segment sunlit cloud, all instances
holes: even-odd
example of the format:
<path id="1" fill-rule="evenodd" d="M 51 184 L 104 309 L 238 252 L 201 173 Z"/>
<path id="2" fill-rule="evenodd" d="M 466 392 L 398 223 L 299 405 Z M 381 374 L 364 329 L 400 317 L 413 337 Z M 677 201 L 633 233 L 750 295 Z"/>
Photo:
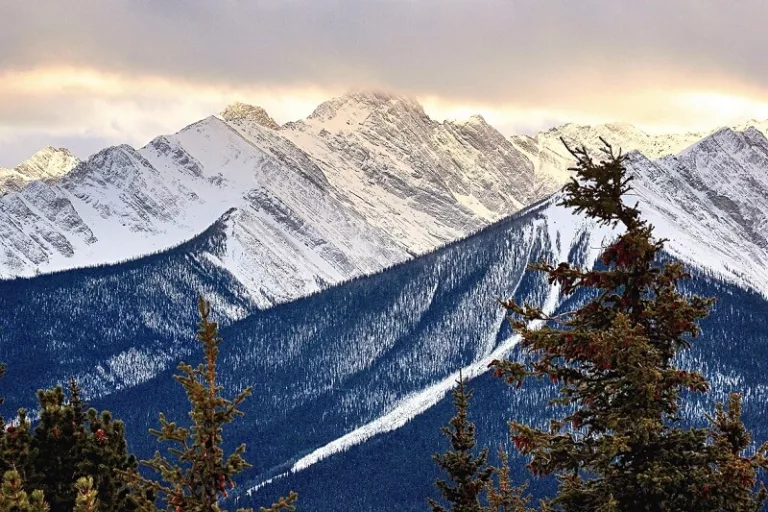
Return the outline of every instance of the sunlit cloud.
<path id="1" fill-rule="evenodd" d="M 260 87 L 237 87 L 226 84 L 199 84 L 158 77 L 125 76 L 88 69 L 58 67 L 0 73 L 0 165 L 11 166 L 29 156 L 31 148 L 19 142 L 25 139 L 43 140 L 45 136 L 74 140 L 77 147 L 71 148 L 82 158 L 100 149 L 104 140 L 112 144 L 125 143 L 140 147 L 159 134 L 174 133 L 185 126 L 222 110 L 229 102 L 242 101 L 262 106 L 280 123 L 305 117 L 320 103 L 337 92 L 308 88 L 299 89 Z"/>

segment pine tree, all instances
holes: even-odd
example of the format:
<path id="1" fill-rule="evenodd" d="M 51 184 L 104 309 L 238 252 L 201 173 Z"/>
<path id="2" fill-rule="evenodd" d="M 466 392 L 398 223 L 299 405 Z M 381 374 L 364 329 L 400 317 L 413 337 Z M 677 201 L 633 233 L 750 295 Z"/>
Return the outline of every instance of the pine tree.
<path id="1" fill-rule="evenodd" d="M 0 431 L 0 470 L 4 475 L 6 471 L 17 470 L 25 473 L 30 466 L 32 457 L 31 446 L 31 423 L 27 417 L 27 411 L 23 408 L 18 410 L 16 422 L 6 425 L 4 429 Z"/>
<path id="2" fill-rule="evenodd" d="M 175 446 L 168 450 L 174 461 L 156 451 L 153 458 L 141 463 L 161 475 L 162 482 L 149 479 L 136 472 L 125 472 L 137 494 L 133 498 L 141 511 L 157 511 L 153 496 L 161 496 L 165 500 L 166 510 L 174 512 L 219 512 L 219 500 L 227 497 L 228 489 L 235 486 L 233 477 L 250 466 L 244 459 L 245 445 L 240 445 L 226 459 L 222 447 L 222 428 L 244 414 L 238 408 L 251 393 L 251 387 L 244 390 L 231 400 L 223 398 L 220 394 L 222 387 L 216 383 L 217 371 L 216 363 L 221 340 L 218 336 L 218 324 L 210 320 L 210 305 L 200 297 L 198 304 L 200 320 L 197 338 L 203 346 L 204 363 L 195 367 L 182 363 L 178 366 L 181 374 L 174 377 L 184 389 L 191 406 L 190 417 L 192 424 L 190 428 L 182 427 L 160 415 L 160 430 L 149 430 L 161 442 L 168 442 Z M 271 507 L 261 511 L 276 512 L 283 510 L 293 510 L 297 495 L 292 492 L 287 498 L 283 498 Z"/>
<path id="3" fill-rule="evenodd" d="M 457 512 L 488 512 L 488 508 L 481 504 L 481 496 L 491 478 L 492 470 L 487 464 L 487 449 L 483 449 L 477 457 L 473 454 L 476 445 L 475 425 L 468 420 L 468 407 L 473 393 L 466 388 L 467 381 L 460 377 L 452 394 L 456 415 L 450 420 L 449 425 L 441 429 L 450 442 L 451 449 L 443 454 L 435 454 L 433 458 L 441 469 L 449 475 L 452 483 L 438 478 L 436 485 L 445 499 L 451 506 L 447 509 L 431 498 L 429 504 L 433 512 L 445 512 L 449 510 Z"/>
<path id="4" fill-rule="evenodd" d="M 0 489 L 0 512 L 49 512 L 51 507 L 46 503 L 43 491 L 37 489 L 28 495 L 26 491 L 20 474 L 15 470 L 11 470 L 4 474 L 3 483 Z M 75 504 L 71 512 L 99 512 L 99 503 L 96 490 L 93 489 L 93 479 L 89 477 L 81 477 L 74 485 L 76 496 Z M 123 510 L 118 508 L 109 510 Z"/>
<path id="5" fill-rule="evenodd" d="M 85 412 L 79 388 L 73 380 L 69 382 L 70 397 L 68 403 L 61 387 L 37 392 L 40 405 L 40 420 L 35 427 L 29 442 L 28 463 L 16 465 L 25 472 L 25 480 L 33 488 L 43 490 L 52 512 L 70 512 L 74 508 L 78 493 L 76 485 L 81 477 L 89 478 L 104 510 L 130 511 L 135 508 L 128 496 L 129 490 L 119 472 L 134 470 L 137 466 L 135 458 L 128 452 L 123 422 L 114 420 L 108 411 L 99 412 L 92 408 Z M 21 429 L 14 434 L 23 436 L 27 429 Z M 23 425 L 27 422 L 20 417 L 19 424 Z"/>
<path id="6" fill-rule="evenodd" d="M 73 511 L 74 512 L 98 512 L 100 505 L 97 495 L 97 491 L 93 489 L 94 480 L 90 477 L 82 477 L 75 483 L 76 495 L 75 505 Z M 121 510 L 123 509 L 110 508 L 109 510 Z"/>
<path id="7" fill-rule="evenodd" d="M 36 490 L 28 495 L 24 488 L 23 482 L 20 474 L 15 470 L 9 470 L 4 473 L 2 486 L 0 489 L 0 511 L 5 512 L 47 512 L 50 510 L 44 498 L 42 491 Z"/>
<path id="8" fill-rule="evenodd" d="M 71 377 L 68 383 L 69 399 L 69 405 L 72 410 L 73 420 L 76 425 L 83 425 L 85 421 L 85 409 L 86 405 L 82 398 L 82 390 L 73 376 Z"/>
<path id="9" fill-rule="evenodd" d="M 38 390 L 38 397 L 40 412 L 40 419 L 33 431 L 31 442 L 31 452 L 30 463 L 25 469 L 25 481 L 33 488 L 42 490 L 53 512 L 68 512 L 72 510 L 75 500 L 75 490 L 73 486 L 78 477 L 78 465 L 81 443 L 76 440 L 80 433 L 80 426 L 74 423 L 73 411 L 66 406 L 64 392 L 60 386 L 49 390 Z"/>
<path id="10" fill-rule="evenodd" d="M 534 509 L 527 506 L 531 498 L 525 495 L 527 484 L 516 486 L 512 483 L 508 455 L 506 451 L 500 447 L 498 451 L 498 456 L 501 466 L 493 468 L 493 473 L 496 478 L 497 482 L 489 481 L 486 486 L 490 510 L 494 512 L 534 512 Z"/>
<path id="11" fill-rule="evenodd" d="M 574 169 L 578 176 L 565 187 L 565 197 L 560 204 L 593 218 L 600 224 L 623 228 L 623 233 L 601 253 L 602 269 L 578 269 L 563 261 L 557 267 L 544 263 L 530 267 L 546 274 L 550 283 L 559 285 L 561 294 L 583 293 L 588 302 L 577 310 L 550 317 L 539 307 L 518 304 L 513 300 L 502 302 L 512 315 L 512 325 L 522 336 L 521 346 L 535 359 L 529 367 L 507 361 L 493 361 L 496 375 L 519 386 L 527 376 L 547 377 L 561 389 L 555 403 L 565 407 L 564 416 L 552 422 L 548 431 L 512 422 L 513 441 L 520 452 L 531 457 L 529 467 L 534 475 L 557 474 L 561 482 L 552 506 L 565 511 L 685 511 L 758 511 L 765 498 L 765 489 L 755 490 L 757 470 L 767 468 L 764 444 L 755 455 L 745 455 L 749 439 L 740 418 L 739 398 L 731 397 L 727 411 L 719 405 L 710 428 L 685 428 L 680 415 L 681 392 L 702 393 L 709 389 L 703 375 L 675 367 L 675 355 L 688 348 L 700 332 L 698 322 L 707 316 L 713 300 L 680 294 L 679 283 L 688 277 L 680 263 L 658 263 L 665 241 L 653 239 L 653 228 L 641 218 L 639 208 L 624 203 L 632 178 L 626 175 L 624 156 L 615 154 L 606 142 L 606 159 L 596 164 L 583 148 L 572 152 L 578 163 Z M 529 326 L 531 321 L 544 321 L 544 326 L 537 330 Z"/>

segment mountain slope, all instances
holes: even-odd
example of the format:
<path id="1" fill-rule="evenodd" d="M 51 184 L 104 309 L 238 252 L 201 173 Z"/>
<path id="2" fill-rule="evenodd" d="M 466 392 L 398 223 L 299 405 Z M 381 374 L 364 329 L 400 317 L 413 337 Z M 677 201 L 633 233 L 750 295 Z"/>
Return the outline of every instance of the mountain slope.
<path id="1" fill-rule="evenodd" d="M 464 122 L 435 122 L 413 99 L 379 92 L 355 91 L 321 104 L 308 119 L 280 126 L 261 108 L 234 103 L 218 117 L 209 117 L 172 135 L 160 136 L 138 151 L 126 145 L 108 148 L 80 163 L 65 151 L 48 148 L 13 171 L 13 180 L 24 175 L 16 191 L 0 195 L 0 279 L 121 261 L 166 249 L 192 238 L 233 207 L 227 249 L 211 261 L 234 275 L 261 308 L 299 298 L 347 279 L 377 271 L 467 235 L 559 189 L 568 177 L 569 156 L 559 141 L 560 136 L 595 150 L 599 135 L 626 149 L 640 149 L 648 158 L 672 152 L 692 142 L 699 135 L 651 136 L 628 125 L 616 124 L 593 127 L 569 125 L 533 137 L 505 138 L 477 115 Z M 751 260 L 765 262 L 764 230 L 759 211 L 766 209 L 760 176 L 764 143 L 755 129 L 745 131 L 750 143 L 706 145 L 709 137 L 693 144 L 711 157 L 649 160 L 632 156 L 645 199 L 661 204 L 658 223 L 685 226 L 690 246 L 701 248 L 712 237 L 718 272 L 748 281 Z M 718 176 L 732 172 L 742 177 L 729 188 L 717 187 Z M 699 181 L 680 166 L 710 177 Z M 765 291 L 767 278 L 760 276 L 755 285 Z M 740 192 L 742 187 L 750 187 L 748 204 Z"/>
<path id="2" fill-rule="evenodd" d="M 378 274 L 360 278 L 306 298 L 259 312 L 244 293 L 229 292 L 238 282 L 203 254 L 218 251 L 226 240 L 227 218 L 196 239 L 169 252 L 123 264 L 0 283 L 0 359 L 8 362 L 9 373 L 4 383 L 10 407 L 32 404 L 32 390 L 74 374 L 83 382 L 92 405 L 108 408 L 127 421 L 131 446 L 144 456 L 154 449 L 145 431 L 159 409 L 184 422 L 186 399 L 170 377 L 179 358 L 193 361 L 194 293 L 199 288 L 216 299 L 214 308 L 225 322 L 220 363 L 221 382 L 227 395 L 252 384 L 256 394 L 245 403 L 246 418 L 228 431 L 228 440 L 248 442 L 248 458 L 256 465 L 247 475 L 249 493 L 235 493 L 241 504 L 266 504 L 286 485 L 300 490 L 307 510 L 325 510 L 329 506 L 326 482 L 358 491 L 356 497 L 340 491 L 364 510 L 417 509 L 412 500 L 431 486 L 435 471 L 428 456 L 441 446 L 436 426 L 445 420 L 448 408 L 444 397 L 460 367 L 467 376 L 478 376 L 481 389 L 475 410 L 489 427 L 486 442 L 496 444 L 505 439 L 504 418 L 542 420 L 549 391 L 544 388 L 509 393 L 501 384 L 480 376 L 490 358 L 513 352 L 515 341 L 494 298 L 514 296 L 519 300 L 547 304 L 551 311 L 565 306 L 541 276 L 524 272 L 528 262 L 566 260 L 589 266 L 611 233 L 554 206 L 554 199 L 536 205 L 473 236 Z M 713 277 L 708 260 L 694 253 L 696 281 L 691 289 L 720 297 L 716 315 L 705 326 L 705 339 L 683 364 L 702 369 L 713 379 L 718 397 L 735 385 L 746 390 L 745 410 L 752 428 L 763 409 L 766 330 L 760 328 L 767 302 L 759 295 Z M 394 483 L 383 477 L 400 462 L 413 459 L 413 472 L 397 493 L 382 496 Z M 704 402 L 685 411 L 692 418 L 699 418 Z M 352 486 L 361 471 L 369 478 Z M 497 409 L 499 391 L 507 408 Z M 355 463 L 356 473 L 340 468 Z M 756 357 L 737 358 L 744 351 Z"/>
<path id="3" fill-rule="evenodd" d="M 607 125 L 595 128 L 567 125 L 565 129 L 548 131 L 537 138 L 518 138 L 516 142 L 535 164 L 538 180 L 562 184 L 571 177 L 563 168 L 572 164 L 572 158 L 558 137 L 562 135 L 573 147 L 583 143 L 595 158 L 601 157 L 599 136 L 614 145 L 614 150 L 624 149 L 627 156 L 627 167 L 633 178 L 634 191 L 630 200 L 639 202 L 644 214 L 652 221 L 660 235 L 674 239 L 676 243 L 669 249 L 676 257 L 702 265 L 723 278 L 768 295 L 768 249 L 765 213 L 768 209 L 768 138 L 754 126 L 741 131 L 724 128 L 696 141 L 677 154 L 654 159 L 632 148 L 639 146 L 651 154 L 663 154 L 690 141 L 687 135 L 671 139 L 659 136 L 654 138 L 623 125 Z"/>
<path id="4" fill-rule="evenodd" d="M 649 134 L 628 123 L 611 123 L 599 125 L 581 125 L 569 123 L 539 133 L 535 136 L 515 135 L 509 137 L 510 142 L 532 162 L 535 172 L 536 186 L 550 190 L 562 186 L 571 176 L 567 170 L 575 161 L 561 142 L 561 138 L 573 147 L 585 146 L 594 156 L 599 157 L 603 147 L 602 138 L 610 143 L 617 152 L 620 148 L 624 153 L 637 151 L 649 159 L 656 160 L 675 155 L 720 130 L 681 133 Z M 731 127 L 732 130 L 742 132 L 751 128 L 756 129 L 764 134 L 768 134 L 768 121 L 751 120 L 740 125 Z"/>
<path id="5" fill-rule="evenodd" d="M 324 103 L 308 120 L 281 128 L 260 108 L 239 104 L 231 105 L 219 118 L 209 117 L 172 135 L 158 137 L 138 151 L 126 145 L 104 149 L 57 180 L 38 182 L 0 198 L 0 277 L 24 276 L 82 266 L 115 262 L 171 247 L 198 234 L 228 210 L 235 207 L 229 251 L 217 261 L 240 280 L 261 307 L 294 299 L 354 276 L 374 272 L 477 230 L 537 198 L 531 189 L 531 164 L 502 136 L 479 118 L 465 123 L 435 123 L 413 101 L 389 95 L 358 92 Z M 352 128 L 345 123 L 354 117 L 360 122 Z"/>
<path id="6" fill-rule="evenodd" d="M 306 120 L 287 124 L 280 132 L 316 159 L 330 181 L 370 222 L 395 236 L 416 252 L 423 252 L 443 243 L 454 240 L 505 216 L 542 197 L 533 191 L 533 170 L 529 162 L 499 133 L 478 116 L 467 121 L 438 123 L 427 116 L 420 105 L 412 99 L 383 93 L 354 92 L 322 104 Z"/>
<path id="7" fill-rule="evenodd" d="M 10 193 L 0 198 L 0 260 L 7 276 L 121 260 L 177 244 L 202 231 L 227 210 L 236 207 L 227 251 L 216 263 L 228 268 L 251 291 L 254 300 L 262 307 L 301 296 L 354 275 L 374 271 L 408 257 L 401 245 L 368 225 L 365 220 L 325 192 L 322 174 L 304 157 L 301 168 L 279 158 L 246 140 L 221 120 L 212 117 L 191 126 L 173 136 L 157 138 L 139 152 L 125 145 L 100 152 L 54 183 L 35 182 L 18 193 Z"/>
<path id="8" fill-rule="evenodd" d="M 768 139 L 754 127 L 742 132 L 723 129 L 701 140 L 678 155 L 651 161 L 636 152 L 629 155 L 628 167 L 634 178 L 634 192 L 641 203 L 654 206 L 643 210 L 662 236 L 675 239 L 676 243 L 670 246 L 670 251 L 678 257 L 687 261 L 697 260 L 705 267 L 725 278 L 768 295 L 768 229 L 765 214 L 768 209 Z"/>

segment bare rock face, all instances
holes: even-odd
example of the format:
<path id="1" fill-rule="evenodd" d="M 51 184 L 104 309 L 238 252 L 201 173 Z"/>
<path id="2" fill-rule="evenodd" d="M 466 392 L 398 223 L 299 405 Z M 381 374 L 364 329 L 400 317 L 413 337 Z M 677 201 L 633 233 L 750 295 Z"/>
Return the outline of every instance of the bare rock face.
<path id="1" fill-rule="evenodd" d="M 281 127 L 273 120 L 263 108 L 237 102 L 228 106 L 221 114 L 222 118 L 226 121 L 230 122 L 239 121 L 248 121 L 253 122 L 263 127 L 278 131 Z"/>

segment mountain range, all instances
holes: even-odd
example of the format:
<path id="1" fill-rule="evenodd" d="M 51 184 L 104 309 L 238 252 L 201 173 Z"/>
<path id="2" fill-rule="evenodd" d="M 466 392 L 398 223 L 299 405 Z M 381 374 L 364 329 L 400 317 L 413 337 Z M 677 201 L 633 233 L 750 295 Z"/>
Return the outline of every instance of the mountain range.
<path id="1" fill-rule="evenodd" d="M 736 203 L 707 205 L 717 218 L 730 218 L 730 225 L 738 225 L 738 244 L 745 243 L 761 262 L 764 252 L 751 249 L 765 234 L 757 216 L 763 184 L 760 180 L 750 201 L 738 194 L 722 194 L 711 180 L 699 179 L 698 154 L 727 137 L 743 140 L 748 147 L 723 148 L 716 158 L 739 150 L 742 159 L 732 171 L 735 181 L 754 180 L 754 155 L 765 151 L 761 137 L 750 131 L 726 130 L 698 139 L 699 134 L 652 136 L 630 126 L 617 124 L 594 127 L 567 125 L 537 135 L 505 137 L 477 115 L 463 121 L 434 122 L 415 100 L 386 93 L 355 91 L 321 104 L 307 119 L 280 126 L 261 108 L 237 103 L 172 135 L 159 136 L 138 151 L 126 145 L 106 148 L 80 163 L 67 149 L 46 148 L 14 169 L 0 169 L 0 277 L 9 278 L 122 261 L 173 247 L 200 233 L 228 211 L 231 232 L 225 252 L 212 257 L 247 288 L 254 304 L 262 308 L 303 296 L 350 278 L 380 270 L 470 234 L 556 191 L 568 180 L 571 159 L 559 138 L 599 151 L 599 136 L 625 150 L 636 150 L 648 158 L 638 166 L 666 174 L 689 194 L 710 198 L 727 197 Z M 684 162 L 671 159 L 687 145 L 691 156 Z M 740 273 L 745 262 L 728 262 Z M 744 125 L 764 129 L 765 123 L 752 122 Z M 739 248 L 733 255 L 738 260 L 743 254 Z"/>
<path id="2" fill-rule="evenodd" d="M 232 208 L 228 250 L 217 262 L 243 281 L 259 308 L 291 300 L 352 277 L 376 271 L 466 235 L 521 208 L 553 190 L 535 190 L 532 165 L 504 137 L 479 118 L 463 123 L 438 123 L 428 118 L 419 104 L 406 98 L 378 93 L 355 93 L 324 103 L 306 120 L 279 127 L 261 109 L 234 104 L 218 117 L 209 117 L 170 136 L 157 137 L 139 151 L 127 146 L 110 147 L 71 168 L 61 167 L 59 177 L 25 183 L 18 191 L 7 191 L 0 199 L 0 276 L 15 277 L 123 260 L 169 248 L 201 232 Z M 26 163 L 12 171 L 18 174 L 31 165 Z"/>
<path id="3" fill-rule="evenodd" d="M 549 386 L 511 390 L 485 373 L 488 361 L 503 356 L 520 357 L 496 297 L 513 297 L 559 311 L 570 304 L 540 276 L 525 271 L 527 264 L 544 260 L 590 266 L 614 233 L 557 205 L 571 159 L 559 138 L 598 151 L 601 137 L 626 151 L 633 195 L 658 236 L 668 239 L 666 257 L 683 261 L 694 276 L 686 290 L 719 298 L 712 316 L 704 322 L 704 335 L 679 362 L 706 374 L 718 399 L 734 388 L 743 391 L 745 420 L 759 441 L 768 436 L 764 423 L 768 290 L 768 142 L 761 122 L 699 135 L 651 136 L 627 125 L 565 126 L 530 137 L 504 137 L 478 116 L 462 121 L 432 121 L 415 101 L 395 95 L 357 91 L 322 104 L 308 119 L 280 126 L 258 107 L 236 104 L 173 135 L 160 136 L 139 150 L 124 146 L 108 148 L 79 163 L 66 151 L 49 148 L 3 176 L 22 175 L 0 196 L 0 360 L 9 365 L 3 385 L 8 407 L 33 407 L 34 390 L 76 377 L 92 405 L 108 408 L 127 422 L 130 447 L 144 457 L 156 449 L 146 434 L 160 410 L 183 422 L 186 400 L 171 376 L 179 360 L 195 361 L 195 298 L 200 292 L 211 300 L 224 337 L 219 368 L 227 395 L 254 385 L 255 395 L 245 403 L 246 416 L 226 436 L 233 444 L 246 441 L 252 467 L 231 499 L 236 506 L 262 506 L 292 487 L 300 493 L 302 510 L 410 510 L 423 510 L 437 473 L 430 454 L 445 447 L 438 428 L 452 415 L 447 395 L 460 370 L 477 390 L 472 411 L 484 446 L 506 444 L 508 419 L 546 423 Z M 712 400 L 694 399 L 683 411 L 689 422 L 701 421 Z M 534 493 L 551 486 L 552 481 L 532 481 Z"/>

